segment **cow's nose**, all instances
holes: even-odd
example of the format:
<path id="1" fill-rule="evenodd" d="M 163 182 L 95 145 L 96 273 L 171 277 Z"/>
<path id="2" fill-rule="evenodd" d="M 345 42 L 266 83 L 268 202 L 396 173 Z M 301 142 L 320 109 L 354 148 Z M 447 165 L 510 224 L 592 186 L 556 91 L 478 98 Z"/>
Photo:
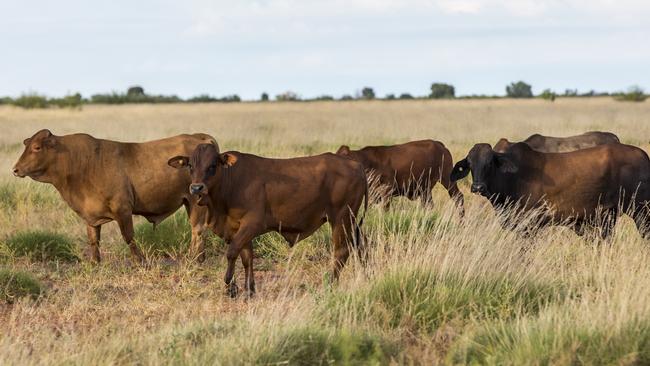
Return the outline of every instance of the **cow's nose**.
<path id="1" fill-rule="evenodd" d="M 481 183 L 476 183 L 471 185 L 471 192 L 474 193 L 478 193 L 482 194 L 486 192 L 487 190 L 485 184 Z"/>
<path id="2" fill-rule="evenodd" d="M 201 193 L 204 189 L 204 187 L 205 187 L 203 183 L 199 183 L 197 184 L 191 184 L 190 187 L 190 193 L 193 194 L 197 194 Z"/>
<path id="3" fill-rule="evenodd" d="M 12 168 L 13 174 L 14 176 L 18 176 L 19 175 L 19 171 L 18 169 L 14 167 L 13 170 Z"/>

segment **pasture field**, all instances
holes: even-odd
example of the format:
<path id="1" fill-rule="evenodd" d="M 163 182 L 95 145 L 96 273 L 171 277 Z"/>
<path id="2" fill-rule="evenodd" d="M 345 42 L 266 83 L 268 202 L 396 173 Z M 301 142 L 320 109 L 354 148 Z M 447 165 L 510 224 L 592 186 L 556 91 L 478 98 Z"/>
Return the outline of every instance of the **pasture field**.
<path id="1" fill-rule="evenodd" d="M 430 138 L 444 142 L 457 162 L 475 142 L 495 143 L 502 136 L 516 141 L 536 132 L 558 137 L 593 130 L 614 131 L 623 142 L 650 149 L 650 103 L 620 103 L 609 98 L 559 99 L 552 103 L 540 100 L 402 101 L 86 106 L 81 110 L 28 110 L 0 106 L 0 295 L 0 365 L 36 364 L 224 364 L 425 364 L 650 364 L 650 242 L 642 240 L 629 217 L 621 218 L 609 243 L 591 234 L 581 237 L 564 227 L 543 228 L 530 237 L 502 229 L 486 199 L 470 194 L 466 180 L 460 183 L 466 201 L 466 216 L 462 221 L 443 188 L 436 186 L 431 207 L 398 198 L 387 211 L 371 204 L 363 230 L 369 238 L 369 260 L 364 264 L 353 258 L 343 270 L 339 285 L 329 286 L 326 273 L 330 266 L 329 229 L 323 228 L 291 249 L 277 235 L 266 235 L 255 242 L 256 297 L 229 299 L 222 280 L 225 269 L 224 245 L 217 237 L 210 237 L 206 263 L 196 264 L 182 256 L 189 240 L 189 228 L 182 210 L 155 231 L 142 218 L 135 221 L 138 244 L 149 254 L 149 267 L 132 266 L 115 223 L 107 224 L 102 232 L 102 264 L 94 265 L 78 260 L 85 246 L 85 226 L 49 185 L 12 177 L 10 168 L 22 152 L 22 141 L 43 127 L 57 135 L 84 131 L 97 137 L 125 141 L 143 141 L 185 132 L 204 132 L 215 136 L 223 150 L 238 150 L 279 158 L 333 151 L 342 143 L 355 147 Z M 243 269 L 238 261 L 237 278 L 243 284 Z M 34 296 L 16 297 L 20 291 Z"/>

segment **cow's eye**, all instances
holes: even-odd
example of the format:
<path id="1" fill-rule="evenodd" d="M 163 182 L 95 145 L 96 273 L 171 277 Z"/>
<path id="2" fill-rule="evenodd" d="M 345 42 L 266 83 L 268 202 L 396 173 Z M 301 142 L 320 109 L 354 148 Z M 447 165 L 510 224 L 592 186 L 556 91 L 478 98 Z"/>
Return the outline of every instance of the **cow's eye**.
<path id="1" fill-rule="evenodd" d="M 41 149 L 41 146 L 35 146 L 34 145 L 33 150 L 37 152 L 40 151 L 41 151 L 42 147 Z"/>

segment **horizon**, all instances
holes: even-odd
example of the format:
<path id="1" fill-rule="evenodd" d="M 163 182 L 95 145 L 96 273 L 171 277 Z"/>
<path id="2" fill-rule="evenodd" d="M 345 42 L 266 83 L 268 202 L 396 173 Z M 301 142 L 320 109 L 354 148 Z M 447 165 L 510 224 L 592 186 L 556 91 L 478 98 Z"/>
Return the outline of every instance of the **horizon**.
<path id="1" fill-rule="evenodd" d="M 567 89 L 614 93 L 636 86 L 649 90 L 650 76 L 645 70 L 650 62 L 650 49 L 643 47 L 650 35 L 650 3 L 639 1 L 543 1 L 485 0 L 333 1 L 329 2 L 285 0 L 226 2 L 191 1 L 180 4 L 164 1 L 145 1 L 133 4 L 120 0 L 111 4 L 90 4 L 77 0 L 67 0 L 56 4 L 40 1 L 0 4 L 0 28 L 7 53 L 0 59 L 0 96 L 16 97 L 28 93 L 57 97 L 78 92 L 85 97 L 115 91 L 124 93 L 129 86 L 139 85 L 152 95 L 176 95 L 184 99 L 204 94 L 220 97 L 237 93 L 243 100 L 257 100 L 264 91 L 272 97 L 290 90 L 306 99 L 326 95 L 337 97 L 357 94 L 365 86 L 373 88 L 378 98 L 391 94 L 427 95 L 432 82 L 453 84 L 458 96 L 481 95 L 504 96 L 506 85 L 521 79 L 532 86 L 535 96 L 548 88 L 561 95 Z"/>

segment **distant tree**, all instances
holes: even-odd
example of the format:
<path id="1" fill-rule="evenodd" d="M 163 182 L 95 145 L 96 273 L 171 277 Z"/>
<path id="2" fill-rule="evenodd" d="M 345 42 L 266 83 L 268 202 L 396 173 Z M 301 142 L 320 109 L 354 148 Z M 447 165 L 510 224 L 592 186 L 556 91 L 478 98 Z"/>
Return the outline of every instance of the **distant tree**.
<path id="1" fill-rule="evenodd" d="M 127 96 L 130 97 L 136 97 L 143 96 L 145 95 L 144 90 L 141 86 L 131 86 L 133 87 L 129 87 L 127 91 Z"/>
<path id="2" fill-rule="evenodd" d="M 264 91 L 261 95 L 261 96 L 260 100 L 264 102 L 269 101 L 269 95 L 265 92 Z"/>
<path id="3" fill-rule="evenodd" d="M 296 101 L 300 100 L 300 98 L 296 93 L 289 91 L 284 92 L 284 93 L 276 95 L 276 100 L 279 101 Z"/>
<path id="4" fill-rule="evenodd" d="M 414 99 L 414 97 L 410 94 L 406 93 L 402 93 L 399 97 L 399 99 Z"/>
<path id="5" fill-rule="evenodd" d="M 455 90 L 454 86 L 449 84 L 443 83 L 433 83 L 431 86 L 431 92 L 429 98 L 436 99 L 440 99 L 455 98 Z"/>
<path id="6" fill-rule="evenodd" d="M 312 100 L 319 101 L 330 101 L 334 100 L 334 97 L 329 95 L 321 95 L 316 97 Z"/>
<path id="7" fill-rule="evenodd" d="M 345 101 L 353 100 L 354 98 L 350 95 L 343 95 L 340 99 L 340 100 Z"/>
<path id="8" fill-rule="evenodd" d="M 240 102 L 241 100 L 241 98 L 236 94 L 231 94 L 233 95 L 229 95 L 219 98 L 220 103 L 221 102 L 225 102 L 227 103 L 234 102 Z"/>
<path id="9" fill-rule="evenodd" d="M 555 92 L 554 92 L 550 89 L 545 89 L 540 95 L 541 98 L 545 100 L 548 100 L 552 102 L 555 100 L 556 96 L 557 96 Z"/>
<path id="10" fill-rule="evenodd" d="M 187 102 L 192 103 L 205 103 L 214 102 L 218 101 L 218 99 L 207 94 L 200 94 L 202 95 L 195 96 L 188 99 L 187 98 Z"/>
<path id="11" fill-rule="evenodd" d="M 638 86 L 633 86 L 629 88 L 628 87 L 628 91 L 624 93 L 620 93 L 616 96 L 616 100 L 622 101 L 641 102 L 645 101 L 647 98 L 647 96 L 642 88 Z"/>
<path id="12" fill-rule="evenodd" d="M 389 100 L 395 100 L 396 98 L 395 94 L 394 94 L 390 93 L 392 94 L 387 94 L 384 99 Z"/>
<path id="13" fill-rule="evenodd" d="M 565 89 L 564 96 L 567 97 L 574 97 L 578 95 L 578 90 L 576 89 Z"/>
<path id="14" fill-rule="evenodd" d="M 361 92 L 361 98 L 367 100 L 371 100 L 375 98 L 375 93 L 373 89 L 369 87 L 364 87 Z"/>
<path id="15" fill-rule="evenodd" d="M 517 81 L 519 82 L 514 82 L 507 86 L 506 87 L 506 92 L 508 97 L 513 98 L 532 98 L 533 96 L 532 90 L 532 86 L 522 81 Z"/>

